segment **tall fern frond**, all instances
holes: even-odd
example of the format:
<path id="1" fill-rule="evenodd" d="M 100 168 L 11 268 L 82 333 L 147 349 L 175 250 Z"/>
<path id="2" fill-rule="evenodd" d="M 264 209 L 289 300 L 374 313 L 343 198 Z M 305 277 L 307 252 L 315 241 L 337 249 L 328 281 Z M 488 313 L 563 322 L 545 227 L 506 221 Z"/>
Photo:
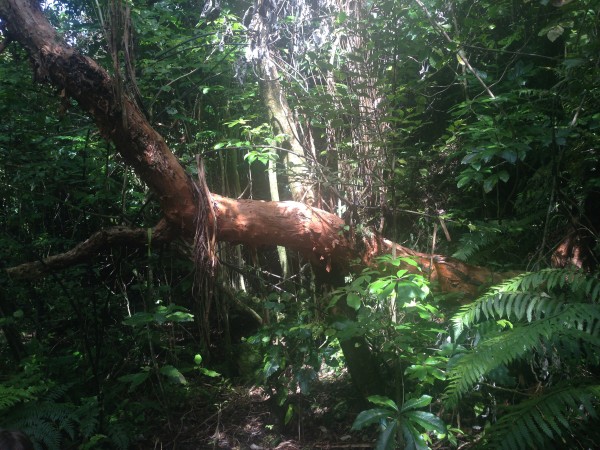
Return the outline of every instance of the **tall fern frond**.
<path id="1" fill-rule="evenodd" d="M 529 323 L 536 318 L 551 315 L 557 311 L 564 303 L 579 302 L 600 303 L 600 279 L 572 269 L 547 269 L 536 272 L 521 274 L 493 287 L 485 294 L 472 303 L 463 307 L 452 319 L 455 337 L 459 336 L 463 331 L 484 318 L 488 320 L 503 318 L 520 321 L 526 319 Z"/>
<path id="2" fill-rule="evenodd" d="M 446 403 L 450 406 L 454 406 L 458 401 L 471 387 L 479 382 L 483 376 L 499 366 L 507 365 L 524 355 L 536 349 L 549 340 L 586 341 L 600 347 L 600 309 L 597 305 L 577 303 L 563 306 L 552 315 L 526 324 L 518 324 L 506 331 L 489 335 L 470 351 L 459 356 L 450 369 L 448 374 L 449 384 L 446 390 Z"/>
<path id="3" fill-rule="evenodd" d="M 7 409 L 23 401 L 27 401 L 33 398 L 32 392 L 29 389 L 13 387 L 0 384 L 0 411 Z"/>
<path id="4" fill-rule="evenodd" d="M 577 426 L 588 422 L 591 417 L 597 419 L 597 405 L 600 398 L 600 384 L 574 386 L 564 384 L 555 387 L 541 395 L 522 402 L 515 406 L 511 407 L 511 412 L 503 416 L 491 427 L 486 432 L 486 436 L 490 436 L 486 443 L 489 448 L 512 450 L 518 448 L 541 448 L 559 440 L 565 441 Z"/>
<path id="5" fill-rule="evenodd" d="M 513 449 L 537 448 L 562 442 L 561 447 L 568 448 L 566 437 L 572 436 L 577 426 L 590 418 L 597 418 L 597 404 L 600 399 L 600 385 L 594 384 L 597 380 L 573 380 L 568 385 L 552 386 L 549 365 L 557 357 L 554 370 L 563 375 L 574 373 L 590 374 L 581 368 L 585 364 L 597 365 L 600 361 L 600 278 L 570 269 L 547 269 L 520 275 L 491 288 L 486 294 L 463 308 L 452 318 L 455 338 L 474 343 L 471 349 L 452 358 L 448 371 L 449 384 L 445 392 L 447 404 L 453 406 L 474 386 L 489 377 L 493 379 L 494 369 L 513 366 L 519 360 L 530 362 L 543 361 L 545 365 L 542 374 L 545 385 L 536 377 L 537 386 L 543 388 L 543 394 L 504 408 L 504 415 L 500 415 L 498 422 L 486 431 L 488 448 Z"/>

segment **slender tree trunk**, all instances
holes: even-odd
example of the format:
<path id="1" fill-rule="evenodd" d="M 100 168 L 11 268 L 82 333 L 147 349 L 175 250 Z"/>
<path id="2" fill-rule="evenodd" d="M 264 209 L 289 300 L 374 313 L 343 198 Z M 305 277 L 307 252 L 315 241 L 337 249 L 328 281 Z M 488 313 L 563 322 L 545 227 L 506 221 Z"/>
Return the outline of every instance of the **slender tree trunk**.
<path id="1" fill-rule="evenodd" d="M 272 160 L 270 160 L 268 166 L 268 175 L 270 192 L 271 196 L 271 200 L 276 202 L 280 201 L 278 186 L 276 167 L 276 163 Z M 282 275 L 284 279 L 289 278 L 289 269 L 286 248 L 283 246 L 277 246 L 277 250 L 282 271 Z"/>
<path id="2" fill-rule="evenodd" d="M 283 145 L 288 151 L 283 154 L 283 159 L 288 175 L 290 189 L 294 200 L 312 205 L 315 200 L 313 191 L 309 184 L 309 173 L 305 157 L 305 152 L 300 139 L 297 122 L 289 105 L 284 91 L 281 86 L 280 77 L 275 61 L 276 58 L 268 43 L 272 31 L 266 13 L 276 14 L 271 3 L 261 0 L 255 0 L 254 12 L 250 26 L 254 36 L 249 54 L 253 55 L 259 78 L 259 84 L 262 99 L 267 109 L 275 136 L 284 136 Z"/>

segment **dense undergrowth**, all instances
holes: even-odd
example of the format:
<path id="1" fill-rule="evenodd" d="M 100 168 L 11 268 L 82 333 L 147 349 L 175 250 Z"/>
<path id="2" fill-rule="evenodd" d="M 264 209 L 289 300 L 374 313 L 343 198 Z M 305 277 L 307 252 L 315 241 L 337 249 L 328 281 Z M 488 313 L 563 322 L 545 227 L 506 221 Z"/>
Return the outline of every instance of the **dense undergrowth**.
<path id="1" fill-rule="evenodd" d="M 594 448 L 598 439 L 600 331 L 599 230 L 600 168 L 599 9 L 596 1 L 433 1 L 361 3 L 284 1 L 269 17 L 273 32 L 270 47 L 306 153 L 305 183 L 314 189 L 317 205 L 344 218 L 346 225 L 339 234 L 350 237 L 376 232 L 421 252 L 443 254 L 512 275 L 500 282 L 493 280 L 475 298 L 442 292 L 410 258 L 381 257 L 372 268 L 337 275 L 320 273 L 295 252 L 217 243 L 218 269 L 209 275 L 192 266 L 189 241 L 156 246 L 149 232 L 147 245 L 104 249 L 93 259 L 33 281 L 10 279 L 4 269 L 71 249 L 99 229 L 111 226 L 153 227 L 162 215 L 158 201 L 66 94 L 36 84 L 26 52 L 13 42 L 0 55 L 0 427 L 24 430 L 39 450 L 72 449 L 305 448 L 361 445 L 379 448 Z M 69 42 L 113 72 L 195 179 L 201 155 L 210 189 L 226 196 L 270 200 L 275 191 L 288 200 L 294 175 L 286 165 L 286 136 L 277 133 L 262 102 L 247 5 L 237 2 L 219 5 L 218 17 L 208 20 L 198 1 L 92 2 L 76 0 L 46 4 L 46 13 Z M 110 17 L 120 10 L 129 5 L 136 67 L 126 70 L 111 58 Z M 366 350 L 375 389 L 363 396 L 364 386 L 352 385 L 342 343 L 350 341 Z"/>

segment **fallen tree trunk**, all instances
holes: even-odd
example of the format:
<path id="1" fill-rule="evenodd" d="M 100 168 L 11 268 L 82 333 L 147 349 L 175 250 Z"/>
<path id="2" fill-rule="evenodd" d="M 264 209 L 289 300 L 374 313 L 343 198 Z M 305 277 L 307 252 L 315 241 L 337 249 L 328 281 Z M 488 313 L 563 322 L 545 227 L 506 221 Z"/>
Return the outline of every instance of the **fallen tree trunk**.
<path id="1" fill-rule="evenodd" d="M 73 98 L 95 121 L 103 136 L 112 141 L 121 157 L 155 193 L 165 217 L 153 230 L 118 227 L 98 232 L 68 252 L 7 269 L 12 278 L 35 278 L 88 260 L 107 247 L 116 245 L 145 246 L 150 241 L 167 242 L 181 236 L 192 240 L 200 232 L 210 238 L 206 242 L 222 241 L 248 244 L 253 246 L 278 245 L 298 251 L 311 261 L 317 272 L 333 274 L 332 279 L 344 281 L 341 275 L 352 269 L 353 263 L 361 266 L 371 264 L 377 255 L 394 252 L 400 256 L 412 256 L 442 291 L 464 293 L 470 297 L 484 285 L 499 280 L 500 276 L 485 268 L 470 266 L 452 258 L 419 253 L 393 243 L 374 233 L 352 233 L 346 230 L 342 219 L 328 212 L 296 202 L 267 202 L 226 198 L 209 192 L 206 186 L 198 186 L 188 175 L 160 135 L 154 130 L 136 104 L 121 93 L 112 77 L 94 61 L 68 45 L 56 32 L 45 17 L 37 3 L 29 0 L 0 0 L 0 15 L 6 40 L 19 42 L 28 52 L 33 63 L 36 79 L 49 82 L 64 95 Z M 363 394 L 375 393 L 383 385 L 376 379 L 366 342 L 359 339 L 342 343 L 351 373 L 357 385 L 365 387 Z"/>
<path id="2" fill-rule="evenodd" d="M 345 272 L 350 269 L 351 262 L 359 260 L 368 265 L 375 256 L 395 250 L 397 255 L 414 257 L 443 291 L 474 294 L 481 286 L 498 280 L 500 276 L 487 269 L 468 265 L 452 258 L 415 252 L 386 240 L 376 234 L 351 238 L 351 233 L 345 233 L 343 220 L 328 212 L 296 202 L 268 202 L 227 198 L 198 189 L 160 135 L 152 127 L 137 106 L 125 96 L 119 97 L 114 80 L 102 67 L 70 46 L 58 35 L 36 3 L 28 0 L 0 0 L 0 17 L 3 21 L 7 40 L 17 41 L 27 49 L 32 60 L 37 79 L 48 81 L 66 95 L 71 97 L 94 118 L 102 134 L 113 142 L 124 160 L 157 195 L 165 218 L 154 230 L 155 239 L 168 240 L 180 235 L 194 237 L 200 205 L 204 203 L 212 216 L 203 218 L 217 240 L 255 245 L 280 245 L 298 251 L 311 260 L 318 270 Z M 80 262 L 107 245 L 143 245 L 147 240 L 147 231 L 120 227 L 99 232 L 67 253 L 7 270 L 13 277 L 30 278 Z"/>

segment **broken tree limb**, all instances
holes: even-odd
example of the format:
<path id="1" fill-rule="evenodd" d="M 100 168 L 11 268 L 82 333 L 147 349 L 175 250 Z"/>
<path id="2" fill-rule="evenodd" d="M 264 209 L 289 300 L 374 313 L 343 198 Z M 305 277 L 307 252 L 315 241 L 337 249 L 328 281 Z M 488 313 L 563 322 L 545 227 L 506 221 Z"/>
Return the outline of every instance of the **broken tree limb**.
<path id="1" fill-rule="evenodd" d="M 65 269 L 90 260 L 106 249 L 125 246 L 136 247 L 141 247 L 169 242 L 173 239 L 174 233 L 170 230 L 165 221 L 161 221 L 155 228 L 132 228 L 121 226 L 117 226 L 98 231 L 85 240 L 66 252 L 50 256 L 41 260 L 26 263 L 6 269 L 8 276 L 14 279 L 24 279 L 33 280 L 54 272 Z"/>
<path id="2" fill-rule="evenodd" d="M 33 63 L 36 78 L 41 81 L 48 81 L 66 95 L 74 99 L 96 122 L 102 134 L 113 142 L 124 160 L 155 193 L 162 209 L 170 238 L 180 233 L 189 238 L 193 238 L 197 225 L 199 207 L 203 202 L 214 214 L 214 221 L 208 223 L 219 241 L 246 243 L 256 246 L 267 245 L 282 245 L 300 252 L 312 261 L 317 270 L 343 272 L 349 270 L 356 261 L 361 265 L 370 264 L 375 256 L 391 252 L 394 247 L 397 255 L 413 257 L 443 291 L 475 293 L 485 284 L 498 281 L 500 276 L 485 268 L 471 266 L 449 257 L 419 253 L 390 242 L 375 233 L 352 234 L 345 231 L 342 219 L 328 212 L 296 202 L 269 202 L 229 199 L 197 188 L 158 132 L 154 130 L 137 106 L 125 96 L 117 97 L 114 78 L 94 61 L 67 44 L 50 24 L 37 3 L 26 0 L 0 0 L 0 16 L 9 35 L 27 50 Z M 100 231 L 68 252 L 47 258 L 42 262 L 35 262 L 25 270 L 25 265 L 7 269 L 14 276 L 29 271 L 31 277 L 76 264 L 107 245 L 123 245 L 144 241 L 146 230 L 118 228 Z M 155 238 L 160 235 L 159 230 L 154 231 Z"/>

